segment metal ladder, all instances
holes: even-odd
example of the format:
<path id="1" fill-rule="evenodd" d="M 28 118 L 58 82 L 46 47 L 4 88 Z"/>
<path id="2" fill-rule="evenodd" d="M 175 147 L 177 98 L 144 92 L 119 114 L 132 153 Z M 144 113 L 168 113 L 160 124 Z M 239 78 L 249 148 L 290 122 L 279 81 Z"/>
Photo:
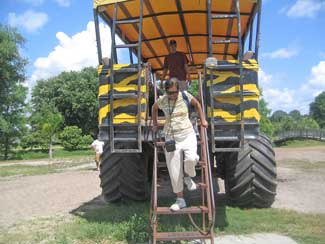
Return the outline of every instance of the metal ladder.
<path id="1" fill-rule="evenodd" d="M 114 4 L 114 11 L 111 29 L 111 38 L 112 42 L 111 47 L 110 82 L 110 119 L 109 117 L 110 125 L 109 129 L 110 141 L 110 147 L 111 153 L 117 152 L 118 153 L 133 153 L 142 152 L 141 129 L 141 98 L 144 96 L 141 92 L 142 77 L 141 76 L 142 69 L 141 60 L 142 28 L 143 22 L 143 0 L 140 0 L 139 17 L 140 18 L 123 20 L 117 20 L 117 15 L 119 4 L 117 3 Z M 119 99 L 128 99 L 130 98 L 137 99 L 136 123 L 135 125 L 129 124 L 118 124 L 114 123 L 114 102 Z M 118 25 L 122 25 L 124 24 L 131 24 L 138 29 L 138 40 L 136 43 L 132 43 L 116 45 L 115 35 Z M 137 90 L 133 92 L 126 91 L 116 93 L 114 90 L 115 76 L 122 73 L 131 74 L 137 73 Z M 128 48 L 130 52 L 130 58 L 132 65 L 133 62 L 131 50 L 137 49 L 137 58 L 138 64 L 124 67 L 115 71 L 114 66 L 118 63 L 117 56 L 117 49 L 124 49 Z M 116 143 L 128 143 L 128 147 L 116 148 Z M 121 136 L 117 137 L 114 133 L 118 132 Z"/>
<path id="2" fill-rule="evenodd" d="M 151 222 L 152 234 L 151 243 L 154 244 L 161 241 L 168 241 L 206 239 L 210 239 L 210 243 L 214 244 L 214 231 L 215 211 L 214 194 L 213 192 L 212 175 L 210 164 L 207 133 L 207 129 L 200 127 L 200 139 L 199 143 L 201 146 L 200 160 L 197 167 L 201 170 L 201 181 L 198 185 L 201 192 L 201 206 L 195 206 L 187 207 L 175 212 L 171 211 L 168 207 L 164 207 L 158 206 L 158 185 L 157 181 L 158 177 L 157 170 L 159 166 L 157 149 L 164 146 L 164 142 L 156 142 L 154 149 L 154 160 L 152 182 L 150 218 Z M 158 232 L 158 218 L 162 215 L 168 215 L 172 216 L 179 215 L 188 215 L 190 221 L 197 231 L 177 232 Z M 201 215 L 202 228 L 198 226 L 193 219 L 192 214 Z M 202 106 L 204 109 L 201 80 L 199 78 L 199 88 Z"/>
<path id="3" fill-rule="evenodd" d="M 239 151 L 243 148 L 244 144 L 244 127 L 243 100 L 244 102 L 243 93 L 243 59 L 243 51 L 241 31 L 240 14 L 240 0 L 231 0 L 235 5 L 235 14 L 222 14 L 212 15 L 211 10 L 211 0 L 208 1 L 208 2 L 209 44 L 209 56 L 212 57 L 212 45 L 224 44 L 228 45 L 232 43 L 238 43 L 238 52 L 237 63 L 233 64 L 225 65 L 219 65 L 215 67 L 211 68 L 205 67 L 205 75 L 209 75 L 210 85 L 210 100 L 211 114 L 210 119 L 212 140 L 212 152 L 228 152 Z M 214 97 L 223 97 L 225 96 L 240 96 L 240 121 L 232 123 L 227 122 L 221 123 L 216 122 L 214 116 Z M 214 72 L 220 70 L 224 71 L 229 70 L 239 70 L 239 91 L 235 93 L 227 94 L 217 91 L 213 89 L 213 76 Z M 227 19 L 237 20 L 237 39 L 234 38 L 222 40 L 212 40 L 212 21 Z M 215 137 L 215 125 L 230 126 L 240 126 L 240 135 L 233 137 Z M 224 148 L 216 147 L 216 141 L 230 141 L 239 142 L 239 147 L 234 147 Z M 209 71 L 209 74 L 206 72 Z"/>

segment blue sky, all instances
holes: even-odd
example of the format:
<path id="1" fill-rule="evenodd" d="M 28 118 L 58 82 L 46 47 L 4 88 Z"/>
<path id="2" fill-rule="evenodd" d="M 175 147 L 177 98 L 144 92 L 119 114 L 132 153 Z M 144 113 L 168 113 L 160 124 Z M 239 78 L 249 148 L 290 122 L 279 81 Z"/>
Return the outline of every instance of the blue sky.
<path id="1" fill-rule="evenodd" d="M 263 95 L 273 112 L 280 109 L 288 112 L 294 109 L 298 109 L 303 113 L 308 113 L 309 105 L 320 92 L 325 91 L 325 0 L 264 0 L 261 31 L 260 64 L 261 69 L 259 74 L 260 86 L 263 90 Z M 63 71 L 79 70 L 87 66 L 97 66 L 97 59 L 92 7 L 92 0 L 0 0 L 0 20 L 2 24 L 14 26 L 26 38 L 26 44 L 21 53 L 30 61 L 26 71 L 28 76 L 26 83 L 29 87 L 33 86 L 38 79 L 45 79 L 58 74 Z M 110 41 L 109 36 L 110 31 L 108 27 L 101 25 L 102 35 L 102 42 L 105 50 L 109 50 Z"/>

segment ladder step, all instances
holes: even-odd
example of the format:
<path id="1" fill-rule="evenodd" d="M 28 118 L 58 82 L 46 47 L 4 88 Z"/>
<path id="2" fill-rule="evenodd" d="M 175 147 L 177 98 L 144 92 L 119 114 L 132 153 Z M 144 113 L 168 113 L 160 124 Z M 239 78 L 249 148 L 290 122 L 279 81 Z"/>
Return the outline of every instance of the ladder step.
<path id="1" fill-rule="evenodd" d="M 181 209 L 178 211 L 171 211 L 169 207 L 157 207 L 156 213 L 162 215 L 171 215 L 188 214 L 193 214 L 208 213 L 208 208 L 205 206 L 192 206 L 194 207 L 189 207 Z"/>
<path id="2" fill-rule="evenodd" d="M 241 148 L 215 148 L 215 152 L 237 152 L 241 151 Z"/>
<path id="3" fill-rule="evenodd" d="M 201 232 L 195 231 L 197 232 L 158 232 L 156 236 L 156 240 L 159 241 L 167 241 L 182 240 L 186 240 L 203 239 L 207 239 L 211 237 L 211 235 L 210 234 L 206 235 L 199 233 Z"/>
<path id="4" fill-rule="evenodd" d="M 137 138 L 120 138 L 114 137 L 114 141 L 123 142 L 130 142 L 137 141 Z"/>
<path id="5" fill-rule="evenodd" d="M 143 151 L 140 149 L 115 149 L 111 151 L 113 152 L 111 153 L 139 153 Z"/>
<path id="6" fill-rule="evenodd" d="M 114 46 L 117 48 L 129 48 L 138 47 L 139 46 L 138 43 L 133 43 L 131 44 L 122 44 Z"/>
<path id="7" fill-rule="evenodd" d="M 221 14 L 219 15 L 212 15 L 212 19 L 224 19 L 237 18 L 237 15 L 235 14 L 223 14 L 223 15 Z"/>
<path id="8" fill-rule="evenodd" d="M 230 93 L 223 93 L 223 91 L 213 91 L 213 95 L 215 96 L 224 97 L 234 96 L 232 97 L 236 96 L 240 96 L 240 92 L 239 91 Z M 253 96 L 257 94 L 253 92 L 243 91 L 242 94 L 243 92 L 243 96 Z"/>
<path id="9" fill-rule="evenodd" d="M 212 123 L 214 123 L 214 125 L 231 126 L 240 126 L 241 124 L 241 122 L 239 121 L 233 122 L 229 122 L 216 120 Z M 250 125 L 257 125 L 260 123 L 255 122 L 245 121 L 243 122 L 245 126 Z"/>
<path id="10" fill-rule="evenodd" d="M 138 68 L 132 67 L 128 67 L 126 68 L 122 68 L 117 70 L 113 70 L 114 73 L 133 73 L 138 72 Z"/>
<path id="11" fill-rule="evenodd" d="M 198 187 L 201 189 L 207 189 L 207 184 L 203 183 L 197 183 Z"/>
<path id="12" fill-rule="evenodd" d="M 159 161 L 158 163 L 157 161 L 157 168 L 166 168 L 167 167 L 166 162 Z"/>
<path id="13" fill-rule="evenodd" d="M 138 23 L 141 21 L 138 19 L 130 19 L 132 20 L 126 19 L 128 20 L 118 20 L 114 22 L 117 24 L 129 24 Z"/>
<path id="14" fill-rule="evenodd" d="M 212 66 L 210 67 L 209 65 L 208 69 L 217 70 L 229 70 L 238 69 L 242 66 L 238 64 L 231 64 L 229 65 L 222 65 Z"/>
<path id="15" fill-rule="evenodd" d="M 115 127 L 123 127 L 121 128 L 126 127 L 128 127 L 128 129 L 132 129 L 134 130 L 138 128 L 136 124 L 122 123 L 113 123 L 112 125 Z M 133 127 L 135 128 L 132 128 Z"/>
<path id="16" fill-rule="evenodd" d="M 137 94 L 133 93 L 113 93 L 112 96 L 113 94 L 113 98 L 121 99 L 122 98 L 137 98 L 138 96 Z"/>
<path id="17" fill-rule="evenodd" d="M 206 166 L 206 163 L 204 161 L 200 161 L 196 164 L 199 166 L 203 168 L 207 167 Z"/>
<path id="18" fill-rule="evenodd" d="M 239 137 L 237 136 L 232 136 L 228 137 L 224 136 L 226 137 L 214 137 L 214 140 L 217 141 L 240 141 Z"/>
<path id="19" fill-rule="evenodd" d="M 229 40 L 215 40 L 214 39 L 213 44 L 228 44 L 235 43 L 239 43 L 239 40 L 231 39 L 227 39 Z"/>

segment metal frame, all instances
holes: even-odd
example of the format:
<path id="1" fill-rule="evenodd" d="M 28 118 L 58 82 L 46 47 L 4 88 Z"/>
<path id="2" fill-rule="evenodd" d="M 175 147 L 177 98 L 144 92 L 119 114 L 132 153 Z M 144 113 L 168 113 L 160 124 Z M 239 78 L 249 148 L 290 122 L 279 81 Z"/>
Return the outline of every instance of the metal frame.
<path id="1" fill-rule="evenodd" d="M 168 48 L 168 44 L 166 39 L 176 37 L 180 37 L 180 35 L 172 35 L 166 36 L 163 31 L 157 17 L 165 15 L 179 15 L 181 19 L 184 19 L 184 15 L 188 14 L 197 13 L 207 13 L 211 15 L 232 15 L 236 14 L 236 11 L 229 12 L 215 11 L 211 11 L 211 7 L 212 6 L 208 7 L 212 0 L 207 0 L 207 10 L 182 10 L 181 2 L 179 0 L 175 0 L 175 2 L 179 7 L 178 11 L 162 12 L 158 13 L 154 13 L 149 0 L 143 0 L 150 13 L 151 14 L 143 15 L 143 19 L 149 18 L 153 18 L 153 22 L 154 21 L 161 36 L 160 38 L 155 38 L 149 39 L 144 36 L 142 40 L 152 54 L 149 58 L 156 58 L 157 62 L 162 66 L 163 66 L 159 58 L 160 56 L 157 55 L 152 47 L 148 42 L 149 41 L 162 39 Z M 252 10 L 254 11 L 249 13 L 245 12 L 239 14 L 242 16 L 249 16 L 253 19 L 247 23 L 249 27 L 242 38 L 244 47 L 244 42 L 247 36 L 248 32 L 252 33 L 252 27 L 255 17 L 255 13 L 259 14 L 258 15 L 257 28 L 255 42 L 255 57 L 257 61 L 258 59 L 259 43 L 261 14 L 261 10 L 262 0 L 257 0 L 256 7 Z M 196 54 L 191 51 L 189 40 L 190 37 L 197 36 L 205 36 L 200 34 L 189 34 L 185 30 L 183 35 L 187 41 L 188 53 L 191 59 L 191 54 Z M 108 17 L 105 12 L 98 13 L 98 9 L 93 11 L 97 13 L 93 15 L 100 15 L 110 27 L 113 20 Z M 131 17 L 130 14 L 124 6 L 123 2 L 117 4 L 122 7 L 120 8 L 126 16 L 125 20 L 129 20 L 136 19 L 135 17 Z M 121 30 L 117 27 L 116 34 L 126 43 L 133 43 L 121 34 Z M 101 56 L 101 49 L 98 40 L 100 40 L 100 36 L 96 32 L 96 36 L 98 51 L 98 56 Z M 208 44 L 208 48 L 207 55 L 210 56 L 215 55 L 219 55 L 216 53 L 212 53 L 212 47 Z M 218 36 L 216 37 L 231 38 L 236 37 L 229 34 L 224 36 Z M 95 21 L 95 28 L 98 29 L 98 17 L 94 17 Z M 134 48 L 130 48 L 135 55 L 136 51 Z M 209 29 L 210 22 L 207 23 Z M 186 29 L 186 26 L 184 22 L 185 28 Z M 232 54 L 226 54 L 229 55 L 234 55 Z M 210 38 L 209 37 L 208 42 L 209 42 Z M 101 60 L 99 63 L 101 64 Z"/>
<path id="2" fill-rule="evenodd" d="M 113 19 L 111 23 L 111 54 L 110 77 L 110 94 L 109 98 L 110 102 L 110 125 L 109 129 L 110 149 L 111 152 L 128 153 L 142 152 L 141 110 L 141 100 L 142 96 L 141 89 L 142 76 L 141 78 L 142 68 L 141 56 L 142 50 L 141 48 L 142 44 L 142 26 L 143 20 L 142 16 L 143 10 L 143 0 L 140 0 L 139 17 L 136 21 L 135 19 L 129 20 L 117 20 L 118 7 L 124 14 L 128 14 L 122 4 L 114 3 L 114 10 Z M 115 96 L 114 91 L 114 83 L 115 75 L 114 64 L 118 64 L 117 51 L 118 48 L 128 48 L 130 56 L 131 63 L 133 63 L 133 59 L 131 49 L 133 48 L 137 48 L 137 69 L 138 75 L 136 99 L 137 97 L 137 139 L 137 148 L 127 149 L 115 149 L 115 139 L 121 140 L 122 138 L 116 138 L 114 128 L 117 126 L 122 127 L 126 125 L 114 125 L 114 101 Z M 128 43 L 120 45 L 116 45 L 115 36 L 117 28 L 117 25 L 124 24 L 129 24 L 131 23 L 138 33 L 138 42 L 131 44 Z M 128 139 L 130 140 L 135 138 L 123 138 L 123 142 Z M 137 28 L 136 23 L 140 24 Z M 127 72 L 128 67 L 124 70 Z M 123 95 L 129 96 L 129 94 L 125 94 Z"/>
<path id="3" fill-rule="evenodd" d="M 212 0 L 207 0 L 207 12 L 208 10 L 207 28 L 209 37 L 207 45 L 208 45 L 208 49 L 209 57 L 212 57 L 212 52 L 213 44 L 225 43 L 224 56 L 224 60 L 228 51 L 228 45 L 233 42 L 238 43 L 238 50 L 237 55 L 238 65 L 231 65 L 231 67 L 224 67 L 220 66 L 215 69 L 209 69 L 209 74 L 207 74 L 207 69 L 205 66 L 205 75 L 209 76 L 210 83 L 210 87 L 209 91 L 210 95 L 210 103 L 211 111 L 210 120 L 211 138 L 212 150 L 214 153 L 218 151 L 224 152 L 235 151 L 239 151 L 243 148 L 244 144 L 245 130 L 245 126 L 243 114 L 244 110 L 243 105 L 243 64 L 242 66 L 243 58 L 243 54 L 245 42 L 248 33 L 248 31 L 250 35 L 249 40 L 249 49 L 252 50 L 253 26 L 254 20 L 257 12 L 258 15 L 256 37 L 255 46 L 256 60 L 258 56 L 259 41 L 260 31 L 260 24 L 261 8 L 262 0 L 258 1 L 254 8 L 253 7 L 251 18 L 248 22 L 246 33 L 242 37 L 240 18 L 241 20 L 240 4 L 240 0 L 233 0 L 232 5 L 232 11 L 235 11 L 236 14 L 217 15 L 212 15 L 211 8 L 211 4 Z M 214 102 L 213 79 L 213 74 L 215 70 L 222 70 L 225 68 L 231 68 L 239 70 L 239 85 L 240 89 L 239 93 L 240 99 L 240 136 L 239 134 L 240 148 L 216 148 L 215 136 L 214 109 Z M 228 26 L 227 34 L 228 36 L 232 32 L 233 24 L 233 19 L 237 19 L 237 40 L 232 39 L 232 38 L 220 41 L 213 40 L 212 25 L 212 20 L 217 19 L 225 19 L 227 18 L 231 19 Z"/>

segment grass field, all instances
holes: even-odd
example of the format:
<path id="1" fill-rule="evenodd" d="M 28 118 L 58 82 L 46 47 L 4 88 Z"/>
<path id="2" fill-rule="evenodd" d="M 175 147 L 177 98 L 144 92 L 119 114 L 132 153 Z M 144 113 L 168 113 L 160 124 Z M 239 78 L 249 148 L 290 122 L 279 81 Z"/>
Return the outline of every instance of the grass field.
<path id="1" fill-rule="evenodd" d="M 91 158 L 89 158 L 88 161 L 83 160 L 79 161 L 80 160 L 65 162 L 61 162 L 45 165 L 39 165 L 35 166 L 29 165 L 24 165 L 18 164 L 7 166 L 1 166 L 0 164 L 0 177 L 17 176 L 39 175 L 54 173 L 62 171 L 65 169 L 82 165 L 88 162 L 91 162 Z"/>
<path id="2" fill-rule="evenodd" d="M 325 146 L 325 142 L 321 141 L 311 140 L 289 140 L 291 141 L 287 141 L 280 144 L 276 145 L 276 147 L 286 147 L 290 148 L 303 147 L 322 146 Z"/>
<path id="3" fill-rule="evenodd" d="M 54 154 L 53 160 L 52 161 L 48 159 L 48 154 L 45 152 L 40 150 L 28 151 L 23 151 L 19 153 L 20 157 L 24 160 L 19 160 L 15 159 L 4 161 L 0 161 L 0 177 L 16 176 L 37 175 L 53 173 L 58 172 L 67 168 L 73 167 L 85 164 L 85 163 L 93 162 L 94 151 L 89 150 L 66 151 L 61 148 L 56 148 Z M 33 165 L 23 165 L 26 161 L 36 163 Z"/>
<path id="4" fill-rule="evenodd" d="M 48 159 L 49 157 L 48 151 L 39 149 L 30 150 L 26 150 L 19 149 L 15 150 L 13 155 L 11 155 L 10 160 L 4 161 L 5 160 L 0 161 L 0 163 L 3 162 L 13 161 L 22 160 L 27 160 L 44 159 Z M 53 151 L 53 158 L 68 158 L 72 157 L 89 156 L 94 155 L 93 151 L 89 149 L 84 150 L 68 151 L 65 150 L 61 147 L 55 147 Z"/>
<path id="5" fill-rule="evenodd" d="M 81 213 L 76 213 L 71 217 L 57 217 L 46 219 L 41 219 L 26 223 L 22 223 L 8 230 L 0 230 L 0 243 L 20 243 L 23 239 L 25 243 L 78 243 L 82 244 L 97 243 L 147 243 L 150 231 L 149 216 L 149 202 L 139 203 L 130 202 L 122 204 L 110 204 L 102 208 L 94 209 Z M 291 237 L 299 243 L 306 244 L 321 244 L 325 243 L 325 214 L 301 214 L 293 211 L 289 211 L 273 209 L 257 209 L 245 210 L 227 207 L 225 210 L 217 209 L 217 220 L 216 235 L 222 235 L 233 234 L 235 235 L 257 233 L 277 233 Z M 184 217 L 171 217 L 162 219 L 161 229 L 165 231 L 168 230 L 193 230 L 192 226 L 188 223 L 188 219 L 185 215 Z"/>

